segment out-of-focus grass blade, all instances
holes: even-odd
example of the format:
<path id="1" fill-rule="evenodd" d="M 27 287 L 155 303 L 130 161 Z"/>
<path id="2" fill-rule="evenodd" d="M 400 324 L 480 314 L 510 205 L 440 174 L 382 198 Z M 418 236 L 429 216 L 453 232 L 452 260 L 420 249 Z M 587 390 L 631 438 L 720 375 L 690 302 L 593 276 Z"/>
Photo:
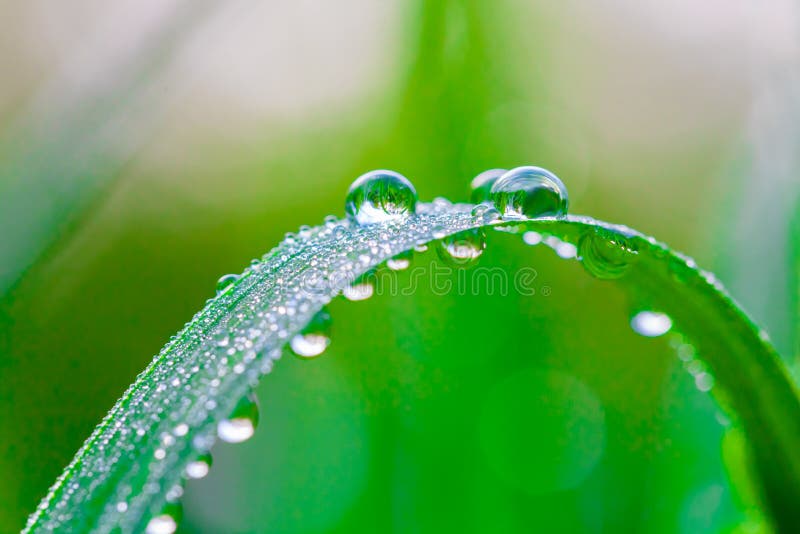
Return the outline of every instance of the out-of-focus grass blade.
<path id="1" fill-rule="evenodd" d="M 213 0 L 194 2 L 180 0 L 139 25 L 130 26 L 122 13 L 96 32 L 82 48 L 17 116 L 0 136 L 0 224 L 4 243 L 0 250 L 0 295 L 4 294 L 47 247 L 68 230 L 70 224 L 111 181 L 145 139 L 158 108 L 148 90 L 162 67 L 185 36 L 217 3 Z M 130 28 L 130 36 L 119 28 Z"/>

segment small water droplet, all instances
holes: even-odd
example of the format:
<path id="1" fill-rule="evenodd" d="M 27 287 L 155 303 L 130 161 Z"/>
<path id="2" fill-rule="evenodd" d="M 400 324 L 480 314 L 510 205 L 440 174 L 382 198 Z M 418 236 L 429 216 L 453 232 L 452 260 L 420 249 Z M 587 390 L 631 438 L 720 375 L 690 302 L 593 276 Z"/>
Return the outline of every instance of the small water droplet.
<path id="1" fill-rule="evenodd" d="M 413 257 L 413 251 L 408 251 L 399 254 L 394 257 L 387 260 L 386 264 L 388 268 L 395 271 L 399 271 L 407 269 L 410 265 Z"/>
<path id="2" fill-rule="evenodd" d="M 216 284 L 216 294 L 219 295 L 226 291 L 228 289 L 239 279 L 239 275 L 235 274 L 226 274 L 219 278 Z"/>
<path id="3" fill-rule="evenodd" d="M 490 196 L 492 187 L 499 177 L 506 173 L 507 169 L 490 169 L 479 174 L 473 179 L 470 185 L 471 191 L 470 201 L 474 204 L 479 204 L 490 200 Z"/>
<path id="4" fill-rule="evenodd" d="M 714 384 L 714 378 L 710 373 L 706 372 L 700 372 L 695 375 L 695 384 L 698 390 L 702 392 L 707 392 L 711 390 Z"/>
<path id="5" fill-rule="evenodd" d="M 360 301 L 368 299 L 374 295 L 374 286 L 370 281 L 365 278 L 362 278 L 343 289 L 343 294 L 349 301 Z"/>
<path id="6" fill-rule="evenodd" d="M 533 231 L 528 231 L 523 234 L 523 241 L 527 244 L 533 246 L 540 244 L 543 240 L 543 236 L 539 232 Z"/>
<path id="7" fill-rule="evenodd" d="M 217 427 L 217 433 L 220 439 L 229 443 L 239 443 L 245 441 L 253 436 L 259 419 L 259 413 L 257 401 L 255 395 L 251 392 L 239 401 L 239 402 L 229 418 L 220 422 Z"/>
<path id="8" fill-rule="evenodd" d="M 505 218 L 516 219 L 543 217 L 561 217 L 567 213 L 568 205 L 568 196 L 566 188 L 559 178 L 547 170 L 538 167 L 526 166 L 513 169 L 502 175 L 494 184 L 491 190 L 491 198 L 495 206 Z"/>
<path id="9" fill-rule="evenodd" d="M 330 343 L 330 335 L 331 317 L 327 310 L 323 309 L 318 312 L 307 326 L 298 334 L 291 339 L 290 346 L 293 352 L 298 356 L 302 358 L 312 358 L 321 355 L 326 349 Z"/>
<path id="10" fill-rule="evenodd" d="M 576 258 L 578 251 L 577 247 L 573 244 L 565 241 L 560 241 L 554 248 L 557 255 L 563 259 L 571 259 Z"/>
<path id="11" fill-rule="evenodd" d="M 396 172 L 384 170 L 376 170 L 365 174 L 354 181 L 348 192 L 345 205 L 346 214 L 361 225 L 366 225 L 404 219 L 416 212 L 417 193 L 410 181 Z"/>
<path id="12" fill-rule="evenodd" d="M 442 239 L 447 235 L 447 231 L 445 227 L 440 225 L 435 225 L 431 230 L 431 235 L 436 239 Z"/>
<path id="13" fill-rule="evenodd" d="M 630 240 L 621 234 L 597 227 L 594 231 L 587 232 L 579 241 L 579 255 L 587 272 L 600 279 L 617 279 L 622 277 L 628 270 L 630 266 L 637 258 L 638 253 L 636 245 Z"/>
<path id="14" fill-rule="evenodd" d="M 663 313 L 651 311 L 641 311 L 632 317 L 631 322 L 631 326 L 636 333 L 646 337 L 658 337 L 667 333 L 672 328 L 672 321 L 670 317 Z"/>
<path id="15" fill-rule="evenodd" d="M 173 534 L 177 529 L 177 522 L 173 517 L 167 514 L 163 514 L 153 517 L 147 524 L 145 532 L 147 534 Z"/>
<path id="16" fill-rule="evenodd" d="M 414 247 L 414 251 L 422 253 L 423 252 L 427 252 L 428 248 L 427 244 L 423 243 L 419 243 Z"/>
<path id="17" fill-rule="evenodd" d="M 173 534 L 177 529 L 178 523 L 182 515 L 182 506 L 178 503 L 172 503 L 166 505 L 163 510 L 159 515 L 153 517 L 148 523 L 145 529 L 145 534 Z"/>
<path id="18" fill-rule="evenodd" d="M 201 455 L 195 460 L 187 464 L 185 471 L 188 478 L 193 479 L 200 479 L 205 477 L 209 472 L 213 461 L 209 452 L 205 454 Z"/>
<path id="19" fill-rule="evenodd" d="M 440 241 L 438 250 L 440 258 L 449 264 L 458 267 L 465 267 L 474 264 L 483 253 L 486 246 L 486 234 L 480 229 L 470 229 L 446 237 Z"/>

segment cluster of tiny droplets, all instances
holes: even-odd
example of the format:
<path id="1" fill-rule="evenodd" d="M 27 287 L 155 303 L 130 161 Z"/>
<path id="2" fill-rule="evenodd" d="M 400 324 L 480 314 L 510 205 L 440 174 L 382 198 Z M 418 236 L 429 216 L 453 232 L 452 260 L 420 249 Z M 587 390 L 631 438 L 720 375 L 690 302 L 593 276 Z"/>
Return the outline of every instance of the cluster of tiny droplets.
<path id="1" fill-rule="evenodd" d="M 101 422 L 29 520 L 26 530 L 120 531 L 143 532 L 150 517 L 168 531 L 174 524 L 164 512 L 164 503 L 178 502 L 186 479 L 203 477 L 212 462 L 208 453 L 216 438 L 219 421 L 225 422 L 264 374 L 269 373 L 287 343 L 305 332 L 304 328 L 337 294 L 378 264 L 394 259 L 390 269 L 405 269 L 410 261 L 409 250 L 425 251 L 428 243 L 461 233 L 465 242 L 453 241 L 458 256 L 478 257 L 483 249 L 482 237 L 468 232 L 488 225 L 517 234 L 526 226 L 503 225 L 503 215 L 491 202 L 475 205 L 455 204 L 442 198 L 414 205 L 401 217 L 376 224 L 358 224 L 351 218 L 343 221 L 331 216 L 320 227 L 302 227 L 297 234 L 288 234 L 281 244 L 240 274 L 223 276 L 217 287 L 217 294 L 157 356 Z M 542 243 L 554 249 L 560 257 L 579 259 L 576 244 L 529 230 L 521 238 L 530 245 Z M 86 524 L 87 518 L 74 515 L 80 503 L 90 501 L 108 503 L 96 524 Z M 603 225 L 604 229 L 625 238 L 646 239 L 625 226 Z M 571 216 L 568 221 L 591 231 L 599 225 L 591 218 Z M 502 172 L 496 172 L 478 181 L 484 196 Z M 307 280 L 310 275 L 323 281 L 323 291 L 308 291 Z M 666 246 L 649 239 L 650 244 L 666 253 Z M 691 259 L 678 258 L 691 268 Z M 717 287 L 717 280 L 706 280 Z"/>
<path id="2" fill-rule="evenodd" d="M 181 495 L 187 466 L 210 449 L 216 438 L 217 422 L 225 420 L 236 406 L 281 355 L 283 347 L 342 289 L 369 269 L 397 255 L 434 239 L 484 224 L 483 219 L 470 215 L 471 205 L 453 204 L 440 198 L 431 204 L 418 204 L 416 213 L 405 220 L 374 225 L 357 225 L 351 221 L 327 218 L 324 224 L 313 228 L 302 228 L 261 259 L 255 261 L 239 276 L 220 285 L 219 292 L 161 351 L 98 426 L 31 517 L 25 530 L 144 531 L 149 517 L 161 517 L 163 504 Z M 87 519 L 74 513 L 86 501 L 108 503 L 96 524 L 86 524 Z M 303 278 L 313 271 L 332 283 L 323 292 L 307 291 Z"/>

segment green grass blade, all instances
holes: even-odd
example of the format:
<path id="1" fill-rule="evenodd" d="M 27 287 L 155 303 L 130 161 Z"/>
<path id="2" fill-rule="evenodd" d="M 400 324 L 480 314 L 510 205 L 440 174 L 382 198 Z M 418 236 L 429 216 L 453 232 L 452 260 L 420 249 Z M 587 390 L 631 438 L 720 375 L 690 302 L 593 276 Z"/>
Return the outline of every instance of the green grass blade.
<path id="1" fill-rule="evenodd" d="M 419 205 L 417 215 L 404 222 L 358 228 L 344 220 L 301 231 L 250 266 L 237 281 L 212 300 L 162 350 L 97 427 L 30 518 L 26 532 L 54 531 L 141 532 L 164 505 L 167 492 L 181 481 L 186 465 L 214 444 L 216 424 L 228 416 L 239 401 L 280 356 L 283 346 L 311 320 L 312 316 L 358 276 L 405 250 L 466 229 L 495 225 L 512 232 L 534 230 L 580 246 L 583 237 L 598 235 L 607 240 L 624 240 L 639 251 L 620 283 L 652 308 L 666 312 L 694 344 L 716 378 L 718 395 L 726 398 L 737 415 L 751 443 L 766 498 L 777 527 L 799 524 L 795 504 L 800 498 L 800 402 L 776 354 L 759 330 L 715 281 L 685 257 L 670 251 L 667 247 L 626 228 L 575 216 L 562 220 L 543 219 L 511 224 L 484 221 L 469 214 L 472 206 L 441 203 Z"/>

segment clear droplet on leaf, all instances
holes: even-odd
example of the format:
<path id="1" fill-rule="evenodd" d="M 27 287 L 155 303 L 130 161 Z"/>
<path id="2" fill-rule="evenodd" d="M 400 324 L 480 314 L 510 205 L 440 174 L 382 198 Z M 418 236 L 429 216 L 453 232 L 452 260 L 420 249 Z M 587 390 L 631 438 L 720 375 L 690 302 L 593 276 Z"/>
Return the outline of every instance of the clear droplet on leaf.
<path id="1" fill-rule="evenodd" d="M 417 195 L 416 190 L 409 180 L 396 172 L 384 170 L 376 170 L 365 174 L 354 181 L 348 192 L 345 205 L 346 215 L 361 225 L 366 225 L 404 219 L 416 212 Z"/>
<path id="2" fill-rule="evenodd" d="M 373 296 L 374 292 L 373 274 L 371 272 L 365 274 L 360 277 L 352 284 L 345 287 L 342 291 L 343 295 L 350 301 L 360 301 L 368 299 Z"/>
<path id="3" fill-rule="evenodd" d="M 230 443 L 239 443 L 245 441 L 254 435 L 255 429 L 259 420 L 259 411 L 257 401 L 253 392 L 251 392 L 241 399 L 232 413 L 229 418 L 220 422 L 217 427 L 217 435 L 224 441 Z"/>
<path id="4" fill-rule="evenodd" d="M 193 479 L 203 479 L 209 472 L 213 461 L 210 453 L 206 453 L 201 455 L 195 460 L 187 464 L 185 471 L 188 478 Z"/>
<path id="5" fill-rule="evenodd" d="M 516 219 L 521 219 L 543 217 L 561 217 L 566 215 L 568 207 L 568 194 L 566 188 L 559 178 L 549 171 L 538 167 L 527 166 L 513 169 L 502 175 L 494 184 L 491 190 L 491 199 L 495 206 L 505 218 Z"/>
<path id="6" fill-rule="evenodd" d="M 231 287 L 239 278 L 239 275 L 235 274 L 226 274 L 219 278 L 216 284 L 216 293 L 217 295 L 221 294 Z"/>
<path id="7" fill-rule="evenodd" d="M 592 231 L 587 232 L 581 239 L 579 243 L 579 255 L 587 272 L 600 279 L 617 279 L 623 276 L 628 270 L 632 263 L 636 261 L 638 253 L 636 245 L 628 238 L 618 233 L 601 228 L 597 228 Z"/>
<path id="8" fill-rule="evenodd" d="M 413 257 L 413 251 L 408 251 L 399 254 L 387 260 L 386 264 L 388 268 L 395 271 L 399 271 L 407 269 L 410 265 Z"/>
<path id="9" fill-rule="evenodd" d="M 492 200 L 491 199 L 491 191 L 492 187 L 499 177 L 506 173 L 507 169 L 490 169 L 479 174 L 473 179 L 470 185 L 471 189 L 470 201 L 474 204 L 478 204 Z"/>
<path id="10" fill-rule="evenodd" d="M 448 264 L 459 267 L 465 267 L 474 264 L 482 254 L 486 246 L 486 237 L 485 232 L 481 229 L 471 229 L 447 236 L 439 242 L 439 256 Z"/>
<path id="11" fill-rule="evenodd" d="M 323 309 L 318 312 L 307 326 L 298 334 L 291 339 L 290 346 L 294 354 L 302 358 L 313 358 L 322 354 L 326 349 L 330 343 L 330 335 L 331 317 L 327 310 Z"/>
<path id="12" fill-rule="evenodd" d="M 636 333 L 646 337 L 658 337 L 667 333 L 672 327 L 672 321 L 670 317 L 664 313 L 652 311 L 641 311 L 633 316 L 631 320 L 631 326 Z"/>
<path id="13" fill-rule="evenodd" d="M 153 517 L 148 523 L 145 529 L 145 534 L 173 534 L 177 529 L 178 524 L 182 516 L 182 507 L 180 503 L 170 503 L 165 506 L 161 513 Z"/>
<path id="14" fill-rule="evenodd" d="M 147 534 L 173 534 L 177 529 L 177 521 L 171 516 L 166 514 L 162 514 L 152 518 L 147 524 L 145 532 Z"/>

